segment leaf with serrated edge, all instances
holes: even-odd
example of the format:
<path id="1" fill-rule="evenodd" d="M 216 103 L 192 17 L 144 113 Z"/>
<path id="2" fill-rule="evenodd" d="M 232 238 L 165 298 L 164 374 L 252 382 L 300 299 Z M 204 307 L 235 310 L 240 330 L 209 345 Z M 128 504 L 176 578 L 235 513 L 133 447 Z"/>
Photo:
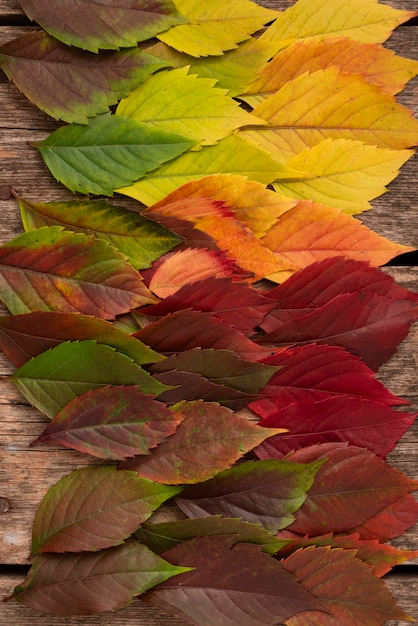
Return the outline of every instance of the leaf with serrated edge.
<path id="1" fill-rule="evenodd" d="M 137 48 L 115 52 L 105 51 L 99 55 L 66 46 L 43 31 L 37 31 L 22 36 L 0 47 L 0 67 L 32 103 L 56 119 L 61 119 L 68 122 L 85 124 L 89 118 L 109 110 L 109 106 L 115 104 L 156 70 L 167 65 L 167 63 Z"/>
<path id="2" fill-rule="evenodd" d="M 299 171 L 305 171 L 310 178 L 303 180 L 275 181 L 272 186 L 280 194 L 287 197 L 303 199 L 307 198 L 317 202 L 336 207 L 351 216 L 372 208 L 369 201 L 388 191 L 385 186 L 398 175 L 400 167 L 414 155 L 412 150 L 392 150 L 364 144 L 360 142 L 347 139 L 326 139 L 312 148 L 307 148 L 287 162 L 288 166 Z"/>
<path id="3" fill-rule="evenodd" d="M 156 127 L 189 138 L 203 146 L 216 144 L 220 140 L 239 128 L 249 125 L 264 125 L 266 122 L 243 110 L 238 103 L 228 96 L 225 90 L 215 87 L 216 81 L 212 79 L 201 78 L 188 72 L 188 68 L 184 67 L 175 70 L 159 72 L 147 80 L 119 103 L 116 113 Z"/>
<path id="4" fill-rule="evenodd" d="M 189 574 L 180 575 L 171 586 L 169 583 L 159 585 L 145 595 L 143 599 L 196 624 L 231 626 L 274 626 L 298 612 L 315 608 L 321 611 L 321 605 L 312 595 L 308 594 L 295 578 L 283 570 L 282 566 L 277 560 L 262 552 L 261 546 L 240 543 L 234 546 L 234 535 L 221 535 L 219 536 L 201 537 L 187 541 L 163 553 L 163 557 L 177 565 L 189 565 L 197 568 Z"/>
<path id="5" fill-rule="evenodd" d="M 196 57 L 211 55 L 219 55 L 227 50 L 236 48 L 238 43 L 247 39 L 255 32 L 280 14 L 276 11 L 265 8 L 247 0 L 231 0 L 226 4 L 220 3 L 216 0 L 205 0 L 204 4 L 198 0 L 176 0 L 176 5 L 181 14 L 187 18 L 188 23 L 176 26 L 158 35 L 159 39 L 175 49 Z"/>
<path id="6" fill-rule="evenodd" d="M 367 82 L 359 75 L 341 74 L 338 67 L 331 67 L 326 69 L 304 74 L 288 82 L 278 91 L 258 105 L 254 110 L 254 115 L 264 120 L 268 125 L 249 130 L 241 130 L 242 135 L 269 151 L 276 160 L 286 161 L 307 148 L 311 148 L 326 139 L 338 139 L 345 138 L 384 148 L 399 150 L 412 147 L 418 144 L 418 120 L 412 116 L 412 112 L 396 102 L 394 97 L 383 93 L 378 87 Z"/>
<path id="7" fill-rule="evenodd" d="M 189 518 L 205 517 L 218 514 L 228 517 L 240 517 L 246 521 L 260 524 L 270 532 L 277 532 L 291 524 L 295 513 L 302 505 L 306 498 L 307 491 L 312 487 L 317 472 L 325 460 L 304 465 L 287 461 L 265 460 L 244 463 L 222 473 L 200 485 L 190 487 L 175 501 L 180 508 Z"/>
<path id="8" fill-rule="evenodd" d="M 0 298 L 13 315 L 37 311 L 77 312 L 106 319 L 112 319 L 116 316 L 143 304 L 155 302 L 155 298 L 144 285 L 141 275 L 126 262 L 124 257 L 106 242 L 84 234 L 65 231 L 59 225 L 32 230 L 19 236 L 0 247 Z"/>
<path id="9" fill-rule="evenodd" d="M 49 490 L 43 499 L 36 514 L 32 531 L 32 555 L 41 552 L 72 552 L 95 551 L 121 544 L 129 536 L 165 501 L 180 492 L 181 488 L 162 486 L 140 478 L 133 472 L 119 470 L 114 466 L 79 468 L 64 477 Z"/>
<path id="10" fill-rule="evenodd" d="M 264 100 L 280 89 L 289 81 L 306 72 L 312 72 L 334 66 L 339 66 L 342 73 L 359 74 L 369 82 L 376 85 L 385 93 L 394 95 L 403 89 L 406 83 L 418 74 L 418 61 L 397 56 L 394 52 L 378 44 L 372 43 L 360 43 L 348 38 L 340 37 L 328 37 L 322 40 L 316 39 L 298 41 L 280 52 L 268 63 L 263 68 L 256 79 L 246 85 L 239 97 L 254 108 Z"/>
<path id="11" fill-rule="evenodd" d="M 304 172 L 298 172 L 271 158 L 270 154 L 256 146 L 238 135 L 231 135 L 219 141 L 217 145 L 204 147 L 201 151 L 191 151 L 160 167 L 131 186 L 121 187 L 115 191 L 122 194 L 127 195 L 147 205 L 157 202 L 176 189 L 181 185 L 194 180 L 203 178 L 208 175 L 228 173 L 246 176 L 250 179 L 267 185 L 278 179 L 290 179 L 310 176 Z"/>
<path id="12" fill-rule="evenodd" d="M 274 433 L 253 424 L 244 418 L 237 416 L 229 409 L 215 403 L 201 402 L 181 402 L 173 408 L 185 416 L 177 428 L 176 432 L 159 445 L 147 456 L 130 458 L 122 464 L 122 468 L 135 471 L 142 477 L 158 483 L 171 484 L 195 484 L 209 479 L 232 466 L 237 460 L 271 435 L 281 433 L 283 429 L 277 429 Z"/>
<path id="13" fill-rule="evenodd" d="M 170 388 L 158 381 L 130 359 L 109 346 L 99 344 L 92 340 L 62 343 L 32 359 L 17 370 L 12 376 L 12 381 L 26 399 L 48 417 L 52 418 L 65 406 L 75 398 L 91 390 L 110 385 L 133 385 L 139 387 L 140 392 L 157 395 Z"/>
<path id="14" fill-rule="evenodd" d="M 293 540 L 279 539 L 269 533 L 259 525 L 246 522 L 240 519 L 226 518 L 218 515 L 203 518 L 187 519 L 169 522 L 154 523 L 151 519 L 143 524 L 135 534 L 135 536 L 158 554 L 190 539 L 201 536 L 232 535 L 234 543 L 248 543 L 261 545 L 265 553 L 273 555 L 279 550 L 288 545 L 293 546 Z"/>
<path id="15" fill-rule="evenodd" d="M 106 344 L 132 359 L 138 366 L 164 360 L 164 356 L 160 355 L 138 340 L 129 336 L 110 323 L 95 317 L 72 313 L 47 312 L 43 311 L 13 316 L 0 316 L 0 348 L 18 368 L 29 360 L 65 341 L 70 341 L 94 339 L 99 344 Z"/>
<path id="16" fill-rule="evenodd" d="M 360 42 L 382 42 L 386 40 L 397 26 L 417 15 L 415 11 L 403 11 L 381 4 L 377 4 L 376 0 L 352 0 L 348 3 L 344 0 L 299 0 L 295 4 L 287 9 L 270 27 L 262 36 L 263 39 L 276 42 L 280 47 L 284 47 L 299 39 L 328 36 L 342 35 Z"/>
<path id="17" fill-rule="evenodd" d="M 18 200 L 22 220 L 25 230 L 47 226 L 58 225 L 75 232 L 83 232 L 108 242 L 122 254 L 126 256 L 129 263 L 138 270 L 150 267 L 152 263 L 179 243 L 182 239 L 161 225 L 147 219 L 137 212 L 113 205 L 103 199 L 37 203 L 16 196 Z"/>
<path id="18" fill-rule="evenodd" d="M 154 400 L 153 396 L 141 393 L 135 387 L 127 386 L 102 387 L 88 392 L 69 403 L 52 421 L 31 445 L 42 443 L 53 443 L 75 449 L 80 452 L 104 459 L 122 460 L 137 455 L 147 455 L 155 447 L 175 432 L 184 416 L 178 411 L 172 411 L 162 403 Z"/>
<path id="19" fill-rule="evenodd" d="M 188 22 L 177 10 L 172 0 L 155 0 L 151 3 L 144 2 L 133 3 L 129 0 L 119 0 L 117 5 L 86 0 L 60 0 L 59 6 L 49 0 L 21 0 L 20 4 L 27 15 L 30 19 L 39 23 L 45 30 L 65 43 L 96 52 L 100 49 L 113 49 L 133 47 L 140 41 L 144 41 L 177 24 Z"/>
<path id="20" fill-rule="evenodd" d="M 142 177 L 148 172 L 156 169 L 163 163 L 177 157 L 193 146 L 195 142 L 180 136 L 125 117 L 105 114 L 89 120 L 87 125 L 72 124 L 62 127 L 55 131 L 45 140 L 36 145 L 53 176 L 72 191 L 81 193 L 112 196 L 115 188 L 131 184 Z"/>
<path id="21" fill-rule="evenodd" d="M 103 611 L 113 611 L 128 606 L 134 597 L 143 593 L 160 582 L 189 570 L 189 568 L 173 566 L 154 554 L 145 546 L 134 540 L 128 540 L 125 544 L 93 553 L 43 554 L 37 556 L 24 582 L 16 587 L 13 594 L 8 600 L 13 599 L 34 610 L 57 616 L 90 615 Z"/>

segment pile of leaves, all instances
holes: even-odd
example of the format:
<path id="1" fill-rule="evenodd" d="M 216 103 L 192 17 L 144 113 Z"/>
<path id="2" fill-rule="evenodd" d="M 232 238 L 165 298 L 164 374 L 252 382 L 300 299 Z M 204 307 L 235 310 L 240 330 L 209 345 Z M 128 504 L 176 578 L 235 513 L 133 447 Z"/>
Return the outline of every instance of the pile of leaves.
<path id="1" fill-rule="evenodd" d="M 412 619 L 398 607 L 380 579 L 393 567 L 417 555 L 388 545 L 418 520 L 418 506 L 411 493 L 418 484 L 387 464 L 385 458 L 417 416 L 374 376 L 379 367 L 391 357 L 418 316 L 418 295 L 397 284 L 377 267 L 411 248 L 386 240 L 352 216 L 371 208 L 370 201 L 382 193 L 418 144 L 418 121 L 394 97 L 418 71 L 418 63 L 395 55 L 381 45 L 395 27 L 414 15 L 366 0 L 300 0 L 282 14 L 245 0 L 120 2 L 117 9 L 107 4 L 20 0 L 27 15 L 43 27 L 0 48 L 0 66 L 30 100 L 53 117 L 68 122 L 36 146 L 54 177 L 73 191 L 88 195 L 68 202 L 34 202 L 17 196 L 25 233 L 0 247 L 0 297 L 11 314 L 0 317 L 0 347 L 17 368 L 11 379 L 25 398 L 51 420 L 33 445 L 61 445 L 96 458 L 96 463 L 71 472 L 46 493 L 33 523 L 31 570 L 10 597 L 34 609 L 58 615 L 85 615 L 125 607 L 137 596 L 195 624 L 296 626 L 379 625 L 390 619 Z M 136 210 L 108 202 L 115 191 L 140 201 Z M 160 519 L 168 501 L 171 521 Z"/>

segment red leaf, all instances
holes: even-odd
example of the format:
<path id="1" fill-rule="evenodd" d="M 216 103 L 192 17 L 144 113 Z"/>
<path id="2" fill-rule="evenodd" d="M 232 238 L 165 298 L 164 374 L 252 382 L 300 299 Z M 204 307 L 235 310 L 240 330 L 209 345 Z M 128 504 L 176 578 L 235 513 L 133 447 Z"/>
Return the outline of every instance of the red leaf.
<path id="1" fill-rule="evenodd" d="M 175 433 L 162 443 L 146 457 L 135 457 L 122 464 L 122 468 L 136 471 L 139 476 L 158 483 L 171 484 L 194 484 L 207 480 L 220 472 L 229 468 L 240 458 L 270 435 L 268 429 L 264 429 L 235 414 L 230 410 L 217 404 L 199 401 L 190 403 L 183 402 L 174 407 L 185 416 Z"/>
<path id="2" fill-rule="evenodd" d="M 356 558 L 354 550 L 350 551 L 323 547 L 309 547 L 297 551 L 282 562 L 283 567 L 295 576 L 310 593 L 320 599 L 326 613 L 300 613 L 286 621 L 287 626 L 314 626 L 318 624 L 322 626 L 351 626 L 356 623 L 365 626 L 378 626 L 391 619 L 414 621 L 399 608 L 381 580 L 372 574 L 368 565 Z"/>
<path id="3" fill-rule="evenodd" d="M 321 459 L 328 460 L 319 470 L 305 502 L 295 515 L 295 520 L 287 529 L 292 532 L 314 536 L 326 532 L 358 532 L 361 538 L 371 538 L 360 530 L 362 525 L 374 519 L 376 530 L 385 533 L 386 529 L 381 529 L 386 517 L 398 517 L 397 504 L 418 487 L 418 481 L 413 481 L 367 450 L 345 444 L 329 443 L 302 448 L 289 456 L 289 460 L 299 463 L 306 463 Z M 417 519 L 413 519 L 409 518 L 413 525 Z"/>
<path id="4" fill-rule="evenodd" d="M 407 494 L 369 519 L 353 528 L 348 531 L 352 533 L 358 533 L 362 539 L 376 539 L 382 542 L 388 541 L 403 534 L 407 530 L 416 524 L 418 517 L 418 503 L 415 497 L 411 494 Z"/>
<path id="5" fill-rule="evenodd" d="M 191 349 L 197 347 L 223 349 L 231 350 L 248 361 L 258 361 L 276 351 L 269 348 L 261 347 L 249 339 L 241 332 L 229 326 L 209 313 L 189 310 L 175 312 L 155 322 L 151 323 L 133 335 L 135 337 L 158 352 L 165 354 L 171 354 Z"/>
<path id="6" fill-rule="evenodd" d="M 139 392 L 136 387 L 124 386 L 98 388 L 75 399 L 58 414 L 33 443 L 54 443 L 75 449 L 81 452 L 105 459 L 123 460 L 128 457 L 142 454 L 146 455 L 167 437 L 173 434 L 184 416 L 180 413 L 167 408 L 160 402 L 155 401 L 152 396 Z"/>
<path id="7" fill-rule="evenodd" d="M 387 390 L 382 383 L 376 380 L 374 372 L 367 367 L 360 359 L 338 346 L 321 345 L 307 345 L 286 350 L 273 357 L 268 358 L 263 362 L 280 367 L 262 391 L 262 397 L 252 402 L 249 408 L 257 414 L 265 418 L 293 402 L 314 402 L 333 396 L 350 399 L 354 397 L 358 399 L 362 398 L 390 405 L 410 404 L 406 400 L 400 399 Z"/>
<path id="8" fill-rule="evenodd" d="M 275 436 L 263 442 L 255 451 L 259 458 L 281 458 L 291 451 L 318 443 L 347 441 L 352 445 L 367 448 L 379 456 L 384 456 L 391 451 L 400 438 L 412 424 L 418 413 L 400 413 L 381 403 L 366 399 L 332 396 L 320 401 L 296 402 L 283 408 L 258 423 L 265 428 L 284 428 L 290 432 Z"/>
<path id="9" fill-rule="evenodd" d="M 353 293 L 338 295 L 326 304 L 306 314 L 302 314 L 284 323 L 261 339 L 260 343 L 282 346 L 301 345 L 308 343 L 339 345 L 347 349 L 354 354 L 361 357 L 372 369 L 376 369 L 393 355 L 397 346 L 407 335 L 410 327 L 418 318 L 418 305 L 414 305 L 408 300 L 397 300 L 387 297 L 359 291 Z"/>
<path id="10" fill-rule="evenodd" d="M 230 278 L 222 278 L 210 277 L 192 284 L 184 286 L 175 293 L 159 303 L 146 308 L 142 310 L 146 315 L 160 317 L 179 310 L 190 309 L 204 312 L 212 312 L 218 318 L 247 335 L 253 334 L 255 327 L 261 323 L 265 316 L 275 305 L 262 294 L 245 283 L 234 281 Z"/>
<path id="11" fill-rule="evenodd" d="M 298 583 L 296 578 L 286 572 L 278 561 L 262 552 L 261 546 L 246 544 L 233 545 L 234 537 L 230 535 L 208 537 L 202 537 L 190 540 L 163 553 L 163 558 L 176 565 L 196 567 L 194 571 L 179 575 L 172 584 L 166 582 L 155 587 L 144 596 L 145 600 L 176 614 L 196 624 L 231 626 L 275 626 L 296 613 L 320 608 L 320 604 Z"/>

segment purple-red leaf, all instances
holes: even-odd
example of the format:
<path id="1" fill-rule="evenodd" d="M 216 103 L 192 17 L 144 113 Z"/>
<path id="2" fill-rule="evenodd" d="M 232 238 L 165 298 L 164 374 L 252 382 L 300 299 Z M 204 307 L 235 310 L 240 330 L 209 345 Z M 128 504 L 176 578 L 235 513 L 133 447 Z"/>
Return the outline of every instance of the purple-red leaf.
<path id="1" fill-rule="evenodd" d="M 158 483 L 171 484 L 193 484 L 208 480 L 220 472 L 229 468 L 246 453 L 254 448 L 273 432 L 253 424 L 244 418 L 237 416 L 229 409 L 214 403 L 201 402 L 183 402 L 174 407 L 185 416 L 177 431 L 146 456 L 129 459 L 122 464 L 122 468 L 136 471 L 139 476 Z M 274 433 L 283 432 L 277 428 Z"/>
<path id="2" fill-rule="evenodd" d="M 385 523 L 385 519 L 396 515 L 396 509 L 410 493 L 418 488 L 418 482 L 408 478 L 369 451 L 342 443 L 331 443 L 312 446 L 298 450 L 287 458 L 298 463 L 307 463 L 326 459 L 326 463 L 321 467 L 305 502 L 295 515 L 295 521 L 287 528 L 291 532 L 313 536 L 328 532 L 358 532 L 361 538 L 371 538 L 361 531 L 361 525 L 366 524 L 371 520 L 375 520 L 376 531 Z M 418 505 L 410 516 L 411 526 L 416 522 Z"/>
<path id="3" fill-rule="evenodd" d="M 290 432 L 275 436 L 263 442 L 255 451 L 259 458 L 281 458 L 291 451 L 319 443 L 348 441 L 351 445 L 368 448 L 377 455 L 383 457 L 390 452 L 401 437 L 415 420 L 417 413 L 400 413 L 381 403 L 372 400 L 349 397 L 330 396 L 324 400 L 297 402 L 281 408 L 275 413 L 259 422 L 260 426 L 268 428 L 284 428 Z"/>
<path id="4" fill-rule="evenodd" d="M 257 345 L 238 330 L 232 328 L 209 313 L 189 310 L 175 312 L 149 324 L 133 335 L 147 345 L 158 352 L 168 355 L 198 347 L 230 350 L 248 361 L 258 361 L 277 351 Z"/>
<path id="5" fill-rule="evenodd" d="M 33 443 L 55 443 L 104 459 L 120 460 L 137 455 L 146 455 L 167 437 L 173 434 L 184 417 L 179 411 L 172 411 L 160 402 L 130 386 L 101 387 L 76 398 L 59 413 Z"/>
<path id="6" fill-rule="evenodd" d="M 302 505 L 306 498 L 307 491 L 311 488 L 318 470 L 325 460 L 307 464 L 274 460 L 264 460 L 244 463 L 219 474 L 214 478 L 199 485 L 189 487 L 176 502 L 180 509 L 190 518 L 204 517 L 220 514 L 227 517 L 240 517 L 247 522 L 258 523 L 271 532 L 277 532 L 292 523 L 295 513 Z"/>
<path id="7" fill-rule="evenodd" d="M 344 550 L 313 546 L 295 552 L 282 562 L 282 566 L 296 577 L 306 589 L 321 601 L 324 612 L 299 613 L 286 621 L 287 626 L 334 626 L 338 624 L 345 626 L 360 624 L 364 626 L 379 626 L 390 619 L 415 621 L 398 607 L 383 582 L 373 575 L 369 566 L 356 557 L 356 550 Z"/>
<path id="8" fill-rule="evenodd" d="M 339 346 L 319 345 L 306 345 L 299 347 L 288 349 L 272 357 L 265 359 L 265 363 L 281 367 L 279 371 L 274 374 L 262 391 L 262 397 L 252 402 L 249 408 L 257 414 L 265 418 L 294 402 L 313 402 L 336 396 L 349 400 L 353 397 L 357 399 L 365 399 L 390 405 L 410 404 L 406 400 L 396 397 L 377 380 L 373 371 L 368 368 L 359 358 L 354 356 Z"/>
<path id="9" fill-rule="evenodd" d="M 196 624 L 231 626 L 275 626 L 296 613 L 321 608 L 320 603 L 303 588 L 294 577 L 284 570 L 280 562 L 262 552 L 261 546 L 246 544 L 233 545 L 234 537 L 228 535 L 192 539 L 164 553 L 163 557 L 175 565 L 197 567 L 194 571 L 179 575 L 172 584 L 167 582 L 159 585 L 146 594 L 145 600 L 176 614 Z"/>
<path id="10" fill-rule="evenodd" d="M 40 552 L 67 552 L 96 551 L 120 544 L 139 527 L 142 521 L 148 519 L 153 511 L 169 498 L 180 492 L 179 488 L 159 485 L 138 477 L 133 472 L 118 470 L 113 466 L 83 468 L 73 471 L 55 484 L 47 493 L 41 503 L 35 517 L 32 533 L 32 554 Z"/>

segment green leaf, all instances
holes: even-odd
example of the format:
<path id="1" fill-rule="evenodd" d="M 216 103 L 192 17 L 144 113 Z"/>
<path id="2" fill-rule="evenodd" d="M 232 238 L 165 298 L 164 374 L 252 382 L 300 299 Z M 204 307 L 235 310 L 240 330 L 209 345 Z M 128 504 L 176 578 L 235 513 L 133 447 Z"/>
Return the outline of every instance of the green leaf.
<path id="1" fill-rule="evenodd" d="M 231 97 L 239 95 L 246 84 L 255 79 L 258 73 L 277 50 L 277 46 L 273 43 L 251 38 L 239 44 L 237 48 L 227 51 L 223 55 L 197 58 L 181 53 L 161 42 L 147 49 L 150 54 L 163 60 L 178 68 L 186 66 L 190 67 L 189 73 L 197 74 L 200 78 L 209 78 L 217 80 L 217 87 L 227 89 Z"/>
<path id="2" fill-rule="evenodd" d="M 53 443 L 75 449 L 80 452 L 104 459 L 122 460 L 135 455 L 147 455 L 155 447 L 175 432 L 183 417 L 180 412 L 171 410 L 162 403 L 154 400 L 152 396 L 139 392 L 135 386 L 115 386 L 95 389 L 76 398 L 61 411 L 31 445 L 39 443 Z"/>
<path id="3" fill-rule="evenodd" d="M 71 190 L 87 194 L 112 195 L 115 188 L 131 184 L 166 161 L 173 159 L 194 145 L 194 142 L 182 137 L 124 117 L 105 114 L 92 119 L 86 126 L 75 124 L 60 128 L 52 133 L 47 139 L 36 145 L 53 176 Z"/>
<path id="4" fill-rule="evenodd" d="M 37 22 L 48 32 L 65 43 L 95 52 L 99 49 L 113 49 L 136 46 L 137 42 L 146 40 L 176 24 L 181 24 L 187 21 L 184 17 L 179 14 L 173 0 L 160 0 L 133 2 L 129 0 L 119 0 L 116 6 L 114 3 L 92 2 L 88 0 L 60 0 L 59 4 L 52 0 L 21 0 L 20 4 L 27 15 L 30 19 Z"/>
<path id="5" fill-rule="evenodd" d="M 181 488 L 162 486 L 136 476 L 134 472 L 119 470 L 114 466 L 102 466 L 77 469 L 64 477 L 51 487 L 43 499 L 36 514 L 32 531 L 32 555 L 41 552 L 72 552 L 95 551 L 121 544 L 129 536 L 165 501 L 180 492 Z"/>
<path id="6" fill-rule="evenodd" d="M 264 553 L 273 555 L 279 550 L 289 544 L 293 540 L 279 539 L 275 537 L 259 525 L 246 522 L 240 519 L 224 518 L 218 515 L 201 518 L 159 523 L 153 523 L 152 520 L 145 522 L 135 534 L 137 538 L 157 553 L 163 552 L 183 542 L 196 537 L 220 535 L 233 535 L 233 543 L 249 543 L 262 545 Z"/>
<path id="7" fill-rule="evenodd" d="M 36 557 L 25 581 L 15 588 L 12 598 L 32 609 L 55 615 L 90 615 L 103 611 L 113 611 L 129 605 L 134 596 L 140 595 L 155 585 L 191 569 L 171 565 L 151 552 L 148 548 L 134 540 L 129 540 L 123 545 L 93 553 L 70 554 L 43 554 Z"/>
<path id="8" fill-rule="evenodd" d="M 244 463 L 219 474 L 214 478 L 199 485 L 189 487 L 176 501 L 180 509 L 190 518 L 197 518 L 220 514 L 227 517 L 239 517 L 248 522 L 260 524 L 268 531 L 275 533 L 291 524 L 294 518 L 293 514 L 300 508 L 306 499 L 308 490 L 312 487 L 316 473 L 325 461 L 304 464 L 285 461 L 267 460 Z"/>
<path id="9" fill-rule="evenodd" d="M 44 311 L 77 312 L 106 319 L 111 319 L 136 307 L 155 302 L 155 298 L 145 286 L 139 273 L 126 263 L 125 258 L 106 242 L 84 234 L 64 231 L 62 227 L 54 226 L 32 230 L 19 236 L 0 247 L 0 298 L 8 308 L 12 314 L 22 314 L 35 311 Z"/>
<path id="10" fill-rule="evenodd" d="M 156 380 L 130 359 L 109 346 L 99 344 L 91 340 L 63 343 L 29 361 L 15 372 L 11 377 L 13 382 L 26 399 L 48 417 L 52 418 L 65 406 L 75 398 L 90 390 L 109 385 L 137 385 L 142 393 L 158 395 L 169 388 Z"/>
<path id="11" fill-rule="evenodd" d="M 217 80 L 199 77 L 188 73 L 188 67 L 160 72 L 151 77 L 128 96 L 120 102 L 115 114 L 132 118 L 140 122 L 149 123 L 156 127 L 169 132 L 176 133 L 204 145 L 213 145 L 242 126 L 263 124 L 267 123 L 243 110 L 236 101 L 226 95 L 226 91 L 215 86 Z"/>
<path id="12" fill-rule="evenodd" d="M 118 192 L 134 198 L 145 204 L 150 205 L 160 200 L 183 184 L 213 174 L 227 173 L 244 175 L 250 179 L 267 185 L 278 179 L 287 179 L 301 178 L 302 174 L 272 159 L 268 153 L 237 135 L 232 135 L 223 139 L 213 146 L 208 146 L 197 152 L 191 151 L 162 166 L 131 186 L 117 189 Z"/>
<path id="13" fill-rule="evenodd" d="M 139 456 L 126 460 L 122 467 L 136 471 L 138 475 L 158 483 L 173 484 L 193 484 L 207 480 L 229 467 L 245 454 L 274 434 L 280 434 L 282 429 L 264 429 L 237 415 L 232 411 L 215 403 L 198 401 L 196 402 L 182 402 L 173 407 L 185 416 L 175 432 L 152 451 L 149 456 Z"/>
<path id="14" fill-rule="evenodd" d="M 115 104 L 156 70 L 167 65 L 164 61 L 148 54 L 138 48 L 128 49 L 119 52 L 105 51 L 99 55 L 64 45 L 43 31 L 36 31 L 18 38 L 0 47 L 0 67 L 32 103 L 56 119 L 83 124 L 87 123 L 89 117 L 108 111 L 109 106 Z"/>
<path id="15" fill-rule="evenodd" d="M 108 242 L 127 258 L 130 264 L 139 269 L 148 268 L 156 260 L 180 242 L 181 238 L 163 226 L 145 218 L 140 213 L 110 204 L 105 199 L 68 201 L 64 202 L 43 202 L 35 203 L 25 199 L 17 197 L 19 204 L 22 220 L 25 230 L 36 228 L 47 225 L 60 225 L 69 230 L 90 234 Z"/>
<path id="16" fill-rule="evenodd" d="M 226 3 L 222 3 L 217 0 L 207 0 L 203 3 L 199 0 L 176 0 L 176 5 L 182 15 L 187 18 L 188 23 L 175 26 L 167 31 L 158 35 L 159 39 L 175 49 L 195 57 L 211 55 L 221 55 L 224 51 L 236 48 L 238 43 L 247 39 L 264 25 L 275 18 L 279 13 L 273 10 L 262 7 L 256 3 L 249 0 L 230 0 Z"/>

